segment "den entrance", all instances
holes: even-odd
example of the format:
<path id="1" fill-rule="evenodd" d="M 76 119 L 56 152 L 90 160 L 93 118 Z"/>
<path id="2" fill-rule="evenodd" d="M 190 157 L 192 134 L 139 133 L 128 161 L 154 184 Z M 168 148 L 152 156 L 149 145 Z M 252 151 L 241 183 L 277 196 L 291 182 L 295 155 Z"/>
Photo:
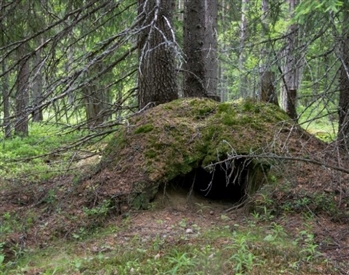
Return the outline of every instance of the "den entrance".
<path id="1" fill-rule="evenodd" d="M 169 183 L 170 188 L 177 188 L 188 193 L 189 199 L 192 194 L 196 196 L 204 197 L 208 199 L 232 203 L 241 203 L 251 194 L 255 192 L 263 183 L 266 178 L 266 173 L 267 169 L 261 163 L 256 163 L 253 159 L 247 158 L 241 158 L 218 162 L 218 164 L 211 166 L 209 170 L 199 167 L 194 169 L 185 175 L 178 176 Z"/>

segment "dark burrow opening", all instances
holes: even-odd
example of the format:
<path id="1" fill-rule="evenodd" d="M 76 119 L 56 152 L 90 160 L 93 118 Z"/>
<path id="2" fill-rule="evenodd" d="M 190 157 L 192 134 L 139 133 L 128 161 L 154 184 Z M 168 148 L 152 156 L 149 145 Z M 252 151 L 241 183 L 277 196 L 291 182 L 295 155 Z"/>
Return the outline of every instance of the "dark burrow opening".
<path id="1" fill-rule="evenodd" d="M 269 168 L 248 158 L 240 158 L 237 159 L 222 161 L 215 165 L 210 167 L 212 169 L 208 170 L 201 167 L 195 168 L 186 175 L 178 176 L 169 183 L 172 187 L 179 187 L 186 190 L 189 195 L 191 191 L 196 195 L 202 196 L 212 200 L 217 200 L 235 203 L 244 201 L 247 197 L 257 191 L 261 187 L 265 180 L 268 169 Z"/>

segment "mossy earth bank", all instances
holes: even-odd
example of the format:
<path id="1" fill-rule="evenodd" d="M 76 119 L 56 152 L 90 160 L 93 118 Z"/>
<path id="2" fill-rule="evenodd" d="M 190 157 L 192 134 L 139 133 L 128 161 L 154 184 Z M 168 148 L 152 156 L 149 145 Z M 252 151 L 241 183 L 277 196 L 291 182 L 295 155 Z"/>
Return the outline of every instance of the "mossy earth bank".
<path id="1" fill-rule="evenodd" d="M 207 195 L 215 184 L 230 185 L 239 184 L 244 190 L 242 196 L 261 185 L 265 179 L 270 163 L 260 158 L 249 158 L 245 156 L 267 151 L 273 153 L 282 152 L 282 133 L 288 133 L 293 126 L 284 112 L 275 105 L 258 102 L 250 99 L 236 102 L 220 103 L 207 99 L 194 98 L 174 100 L 133 116 L 128 122 L 126 126 L 120 129 L 107 147 L 99 167 L 98 180 L 94 177 L 84 186 L 97 185 L 101 189 L 103 194 L 116 198 L 120 209 L 129 205 L 138 208 L 146 208 L 149 203 L 158 191 L 160 185 L 165 185 L 178 177 L 184 177 L 195 171 L 205 171 L 210 179 L 206 181 L 206 186 L 201 186 Z M 235 192 L 236 188 L 221 191 Z M 224 173 L 226 180 L 222 183 Z M 186 182 L 192 184 L 194 180 Z"/>

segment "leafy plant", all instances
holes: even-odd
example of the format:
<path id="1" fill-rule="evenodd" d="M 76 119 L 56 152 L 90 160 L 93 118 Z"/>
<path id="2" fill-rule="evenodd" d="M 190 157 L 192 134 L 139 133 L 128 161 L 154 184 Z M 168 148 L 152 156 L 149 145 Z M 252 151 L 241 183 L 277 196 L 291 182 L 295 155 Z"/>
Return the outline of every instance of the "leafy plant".
<path id="1" fill-rule="evenodd" d="M 307 262 L 311 261 L 313 258 L 319 255 L 320 255 L 317 249 L 318 247 L 314 240 L 314 234 L 310 233 L 305 230 L 302 230 L 300 233 L 299 241 L 300 241 L 303 243 L 302 248 L 300 252 Z"/>
<path id="2" fill-rule="evenodd" d="M 233 237 L 233 243 L 227 248 L 234 252 L 233 253 L 229 260 L 233 260 L 234 269 L 237 275 L 238 274 L 243 274 L 247 272 L 251 271 L 254 266 L 261 264 L 260 260 L 258 260 L 250 249 L 249 246 L 248 242 L 252 240 L 254 238 L 249 234 L 240 234 L 235 231 L 234 230 Z"/>
<path id="3" fill-rule="evenodd" d="M 195 261 L 194 263 L 193 258 L 188 257 L 188 255 L 186 252 L 182 252 L 175 250 L 174 251 L 170 256 L 167 257 L 169 263 L 173 265 L 173 268 L 168 272 L 166 273 L 173 275 L 177 274 L 178 271 L 182 269 L 186 270 L 187 268 L 196 266 L 195 265 Z"/>
<path id="4" fill-rule="evenodd" d="M 0 270 L 1 272 L 4 268 L 5 255 L 3 253 L 3 243 L 0 243 Z"/>
<path id="5" fill-rule="evenodd" d="M 105 199 L 101 204 L 95 207 L 91 208 L 84 207 L 83 210 L 84 213 L 88 216 L 94 216 L 98 217 L 100 216 L 105 217 L 111 209 L 115 208 L 112 205 L 112 204 L 111 200 L 107 199 Z"/>

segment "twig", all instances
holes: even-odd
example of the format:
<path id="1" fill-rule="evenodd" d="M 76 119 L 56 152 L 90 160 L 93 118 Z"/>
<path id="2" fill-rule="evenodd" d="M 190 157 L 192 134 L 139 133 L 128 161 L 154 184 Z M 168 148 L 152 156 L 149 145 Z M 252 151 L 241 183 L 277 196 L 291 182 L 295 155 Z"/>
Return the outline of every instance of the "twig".
<path id="1" fill-rule="evenodd" d="M 332 165 L 319 161 L 312 159 L 308 159 L 299 157 L 285 156 L 274 155 L 262 154 L 258 155 L 250 154 L 238 154 L 230 156 L 222 161 L 218 161 L 214 163 L 205 166 L 205 169 L 213 167 L 219 164 L 221 164 L 227 161 L 228 160 L 233 160 L 242 158 L 259 159 L 273 159 L 291 161 L 295 161 L 309 163 L 325 167 L 330 169 L 348 174 L 349 174 L 349 169 L 344 168 Z"/>

